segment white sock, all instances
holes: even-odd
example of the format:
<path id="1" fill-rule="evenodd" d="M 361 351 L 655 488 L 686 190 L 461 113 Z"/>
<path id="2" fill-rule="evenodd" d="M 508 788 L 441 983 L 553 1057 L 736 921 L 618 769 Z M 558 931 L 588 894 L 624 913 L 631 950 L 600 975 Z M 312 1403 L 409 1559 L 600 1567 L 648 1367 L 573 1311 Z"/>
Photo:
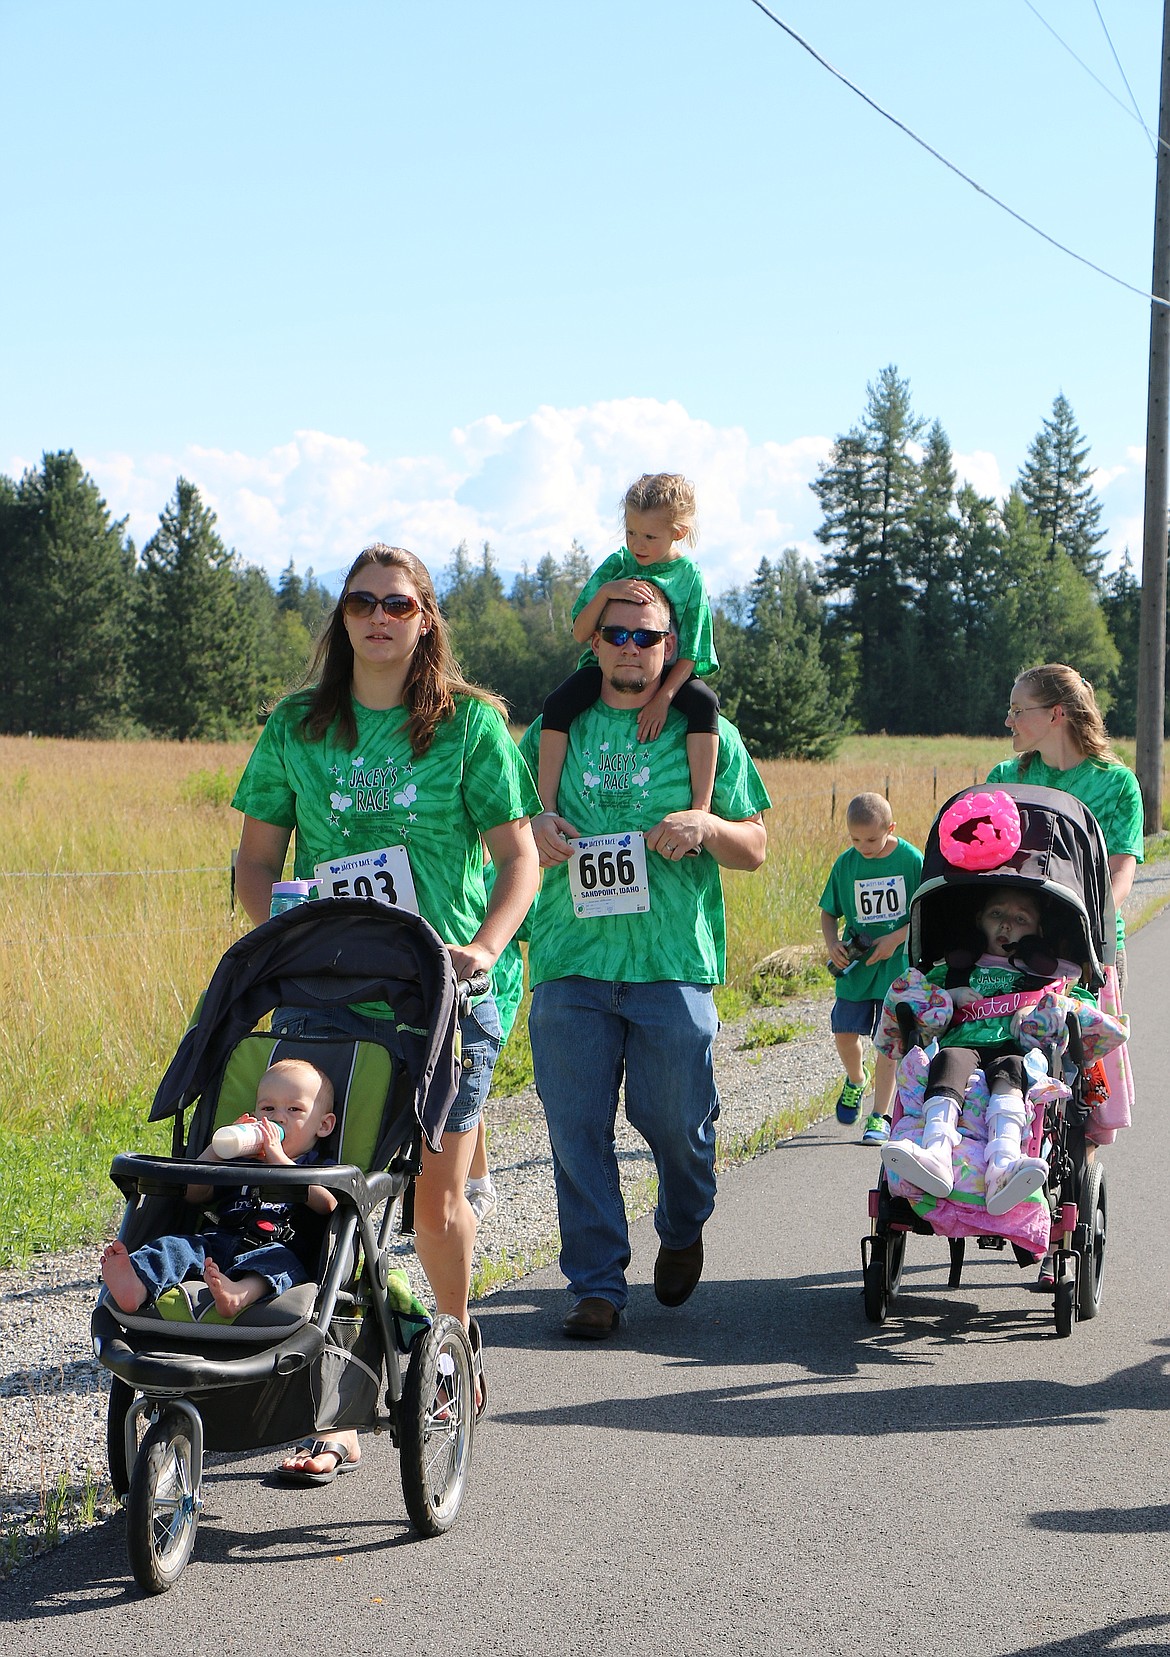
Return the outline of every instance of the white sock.
<path id="1" fill-rule="evenodd" d="M 490 1173 L 482 1178 L 468 1178 L 465 1189 L 468 1192 L 481 1191 L 490 1191 L 495 1190 Z"/>

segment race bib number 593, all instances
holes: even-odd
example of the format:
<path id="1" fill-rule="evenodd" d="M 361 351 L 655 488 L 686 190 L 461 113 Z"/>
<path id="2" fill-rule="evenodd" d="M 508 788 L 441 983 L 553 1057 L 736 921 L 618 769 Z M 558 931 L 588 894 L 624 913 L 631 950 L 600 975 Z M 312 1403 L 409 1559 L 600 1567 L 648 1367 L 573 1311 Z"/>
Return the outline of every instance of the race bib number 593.
<path id="1" fill-rule="evenodd" d="M 418 903 L 406 847 L 395 846 L 318 864 L 314 871 L 320 897 L 365 897 L 419 914 Z"/>
<path id="2" fill-rule="evenodd" d="M 619 914 L 648 912 L 650 905 L 644 834 L 637 832 L 577 838 L 568 866 L 570 887 L 575 915 L 582 919 Z"/>

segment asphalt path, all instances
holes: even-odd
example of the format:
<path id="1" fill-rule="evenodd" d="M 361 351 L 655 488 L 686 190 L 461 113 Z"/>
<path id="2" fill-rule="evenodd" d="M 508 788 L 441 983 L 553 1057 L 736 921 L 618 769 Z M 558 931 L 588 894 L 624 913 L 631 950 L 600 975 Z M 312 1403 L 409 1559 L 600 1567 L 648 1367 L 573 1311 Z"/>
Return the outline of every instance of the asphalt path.
<path id="1" fill-rule="evenodd" d="M 882 1328 L 863 1318 L 859 1247 L 876 1156 L 831 1122 L 723 1177 L 702 1286 L 681 1310 L 659 1308 L 650 1288 L 655 1242 L 649 1220 L 636 1226 L 632 1302 L 619 1338 L 600 1346 L 565 1342 L 557 1331 L 568 1300 L 555 1268 L 532 1275 L 481 1308 L 491 1389 L 464 1510 L 453 1532 L 436 1542 L 415 1540 L 404 1515 L 395 1454 L 386 1438 L 366 1438 L 364 1469 L 321 1490 L 285 1491 L 266 1479 L 273 1455 L 211 1459 L 195 1556 L 174 1590 L 156 1599 L 140 1598 L 128 1574 L 120 1516 L 22 1568 L 0 1591 L 0 1653 L 123 1654 L 265 1652 L 591 1654 L 931 1654 L 1050 1657 L 1170 1651 L 1170 1423 L 1166 1129 L 1159 1080 L 1170 1073 L 1170 913 L 1131 940 L 1129 1003 L 1140 1118 L 1107 1156 L 1110 1229 L 1102 1314 L 1057 1340 L 1050 1306 L 1009 1258 L 969 1249 L 962 1287 L 948 1290 L 944 1242 L 911 1238 L 902 1290 Z"/>

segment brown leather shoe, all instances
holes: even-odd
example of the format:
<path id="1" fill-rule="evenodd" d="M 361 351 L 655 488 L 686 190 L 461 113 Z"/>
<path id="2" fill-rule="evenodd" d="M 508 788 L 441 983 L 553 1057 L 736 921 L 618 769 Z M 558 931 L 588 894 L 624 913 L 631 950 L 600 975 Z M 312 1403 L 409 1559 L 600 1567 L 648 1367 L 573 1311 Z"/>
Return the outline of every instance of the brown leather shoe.
<path id="1" fill-rule="evenodd" d="M 619 1323 L 619 1311 L 610 1301 L 599 1297 L 585 1297 L 579 1300 L 563 1320 L 562 1331 L 567 1337 L 580 1339 L 601 1340 L 608 1338 L 617 1330 Z"/>
<path id="2" fill-rule="evenodd" d="M 704 1256 L 702 1232 L 694 1243 L 685 1248 L 676 1250 L 661 1246 L 654 1267 L 654 1291 L 659 1303 L 669 1307 L 679 1306 L 688 1299 L 699 1282 L 702 1274 Z"/>

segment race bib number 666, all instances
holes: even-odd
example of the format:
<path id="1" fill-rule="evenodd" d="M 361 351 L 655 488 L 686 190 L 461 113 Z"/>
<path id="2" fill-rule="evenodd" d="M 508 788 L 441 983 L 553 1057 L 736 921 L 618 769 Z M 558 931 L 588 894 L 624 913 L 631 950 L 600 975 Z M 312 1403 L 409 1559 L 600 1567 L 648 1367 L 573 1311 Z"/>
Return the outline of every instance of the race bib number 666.
<path id="1" fill-rule="evenodd" d="M 648 912 L 650 905 L 644 834 L 636 832 L 577 838 L 567 867 L 575 917 L 583 919 L 619 914 Z"/>

